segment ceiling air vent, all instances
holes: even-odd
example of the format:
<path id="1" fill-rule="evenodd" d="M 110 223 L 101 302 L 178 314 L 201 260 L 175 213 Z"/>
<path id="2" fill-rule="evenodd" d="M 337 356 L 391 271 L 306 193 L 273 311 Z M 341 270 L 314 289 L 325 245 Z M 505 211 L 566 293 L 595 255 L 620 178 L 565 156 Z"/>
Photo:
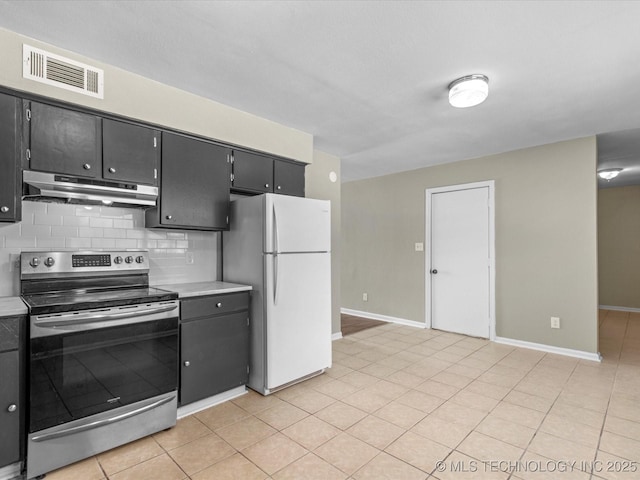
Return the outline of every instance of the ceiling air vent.
<path id="1" fill-rule="evenodd" d="M 103 70 L 39 49 L 23 44 L 23 77 L 43 83 L 97 98 L 104 99 Z"/>

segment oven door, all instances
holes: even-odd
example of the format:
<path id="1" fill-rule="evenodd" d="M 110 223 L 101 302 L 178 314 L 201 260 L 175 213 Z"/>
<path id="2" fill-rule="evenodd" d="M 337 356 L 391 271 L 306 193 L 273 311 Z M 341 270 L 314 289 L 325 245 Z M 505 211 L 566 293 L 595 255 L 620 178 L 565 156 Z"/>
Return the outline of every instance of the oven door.
<path id="1" fill-rule="evenodd" d="M 35 432 L 128 405 L 176 390 L 177 382 L 179 301 L 170 301 L 57 314 L 30 316 L 30 374 L 29 433 Z"/>

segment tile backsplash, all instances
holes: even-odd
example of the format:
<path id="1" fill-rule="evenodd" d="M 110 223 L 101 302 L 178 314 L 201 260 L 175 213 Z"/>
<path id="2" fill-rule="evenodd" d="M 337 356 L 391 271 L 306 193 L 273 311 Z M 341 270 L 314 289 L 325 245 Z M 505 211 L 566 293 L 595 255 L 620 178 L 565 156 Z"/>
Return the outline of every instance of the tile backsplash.
<path id="1" fill-rule="evenodd" d="M 149 251 L 150 261 L 150 284 L 199 282 L 216 280 L 221 233 L 179 230 L 144 229 L 144 210 L 97 206 L 89 207 L 65 204 L 24 201 L 22 205 L 22 222 L 14 224 L 0 224 L 0 296 L 19 295 L 19 254 L 24 251 L 57 250 L 111 250 L 144 249 Z"/>

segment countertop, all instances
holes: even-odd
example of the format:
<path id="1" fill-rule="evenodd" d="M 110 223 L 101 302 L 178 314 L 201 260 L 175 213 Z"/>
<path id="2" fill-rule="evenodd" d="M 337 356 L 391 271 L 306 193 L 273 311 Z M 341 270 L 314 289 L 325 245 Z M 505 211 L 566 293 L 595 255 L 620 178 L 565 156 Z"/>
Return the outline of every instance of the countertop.
<path id="1" fill-rule="evenodd" d="M 216 281 L 211 282 L 202 282 L 178 284 L 170 284 L 152 285 L 155 287 L 165 290 L 172 291 L 178 293 L 179 298 L 185 298 L 199 296 L 222 294 L 253 290 L 251 286 L 226 282 Z"/>
<path id="2" fill-rule="evenodd" d="M 17 315 L 22 315 L 27 314 L 27 308 L 21 298 L 16 296 L 17 297 L 0 297 L 0 317 L 6 316 Z"/>

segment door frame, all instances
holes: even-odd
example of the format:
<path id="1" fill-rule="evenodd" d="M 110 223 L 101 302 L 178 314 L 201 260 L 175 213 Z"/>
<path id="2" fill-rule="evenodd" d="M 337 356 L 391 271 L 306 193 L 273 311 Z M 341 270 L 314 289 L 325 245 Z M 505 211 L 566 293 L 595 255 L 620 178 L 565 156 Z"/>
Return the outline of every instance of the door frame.
<path id="1" fill-rule="evenodd" d="M 430 274 L 432 262 L 431 236 L 432 232 L 431 220 L 432 196 L 433 194 L 487 187 L 489 196 L 488 200 L 489 262 L 489 340 L 494 341 L 496 337 L 495 302 L 495 192 L 495 180 L 485 181 L 431 188 L 427 188 L 425 192 L 426 199 L 425 212 L 425 320 L 426 328 L 432 328 L 431 291 L 432 283 Z"/>

